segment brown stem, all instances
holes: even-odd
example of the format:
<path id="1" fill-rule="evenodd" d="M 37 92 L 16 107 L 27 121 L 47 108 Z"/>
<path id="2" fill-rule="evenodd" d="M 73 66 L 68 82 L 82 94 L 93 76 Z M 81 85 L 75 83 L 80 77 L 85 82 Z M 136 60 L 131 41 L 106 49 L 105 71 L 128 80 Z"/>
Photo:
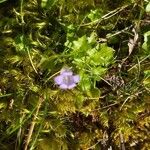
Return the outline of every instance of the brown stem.
<path id="1" fill-rule="evenodd" d="M 32 134 L 35 126 L 36 121 L 39 111 L 39 110 L 44 99 L 42 98 L 44 97 L 39 97 L 39 100 L 37 104 L 37 108 L 35 113 L 33 117 L 33 119 L 30 126 L 29 131 L 27 135 L 27 137 L 25 141 L 25 145 L 24 150 L 27 150 L 28 148 L 29 143 L 31 139 Z"/>
<path id="2" fill-rule="evenodd" d="M 125 145 L 123 135 L 120 131 L 120 140 L 121 146 L 121 150 L 125 150 Z"/>

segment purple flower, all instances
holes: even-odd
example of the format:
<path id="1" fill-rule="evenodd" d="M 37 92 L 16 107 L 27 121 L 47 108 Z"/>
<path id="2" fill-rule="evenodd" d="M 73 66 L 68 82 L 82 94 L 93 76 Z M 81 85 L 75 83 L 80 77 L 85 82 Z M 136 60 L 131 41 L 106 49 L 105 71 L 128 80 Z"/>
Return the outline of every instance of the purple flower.
<path id="1" fill-rule="evenodd" d="M 80 80 L 80 79 L 79 75 L 73 75 L 73 72 L 69 69 L 65 69 L 63 68 L 60 73 L 60 75 L 56 76 L 54 79 L 55 83 L 60 86 L 58 87 L 61 89 L 71 89 L 75 87 L 76 85 Z"/>

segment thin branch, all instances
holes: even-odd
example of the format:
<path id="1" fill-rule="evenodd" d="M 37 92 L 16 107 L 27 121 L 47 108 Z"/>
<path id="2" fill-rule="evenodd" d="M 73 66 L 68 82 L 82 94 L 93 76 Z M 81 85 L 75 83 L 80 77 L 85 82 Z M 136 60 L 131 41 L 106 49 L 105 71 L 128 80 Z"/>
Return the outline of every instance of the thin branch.
<path id="1" fill-rule="evenodd" d="M 118 102 L 116 102 L 114 103 L 109 105 L 99 108 L 92 110 L 93 111 L 100 110 L 112 107 L 113 106 L 118 104 Z"/>
<path id="2" fill-rule="evenodd" d="M 12 93 L 8 94 L 0 95 L 0 98 L 7 97 L 12 95 Z"/>
<path id="3" fill-rule="evenodd" d="M 95 146 L 99 144 L 102 140 L 103 139 L 99 140 L 97 140 L 99 141 L 90 147 L 86 149 L 89 150 L 95 148 Z"/>
<path id="4" fill-rule="evenodd" d="M 87 26 L 91 25 L 96 24 L 98 23 L 98 25 L 101 21 L 106 20 L 112 17 L 117 14 L 123 10 L 127 7 L 129 6 L 127 5 L 124 6 L 120 8 L 118 8 L 110 12 L 103 16 L 99 19 L 93 21 L 89 23 L 83 24 L 80 26 Z"/>
<path id="5" fill-rule="evenodd" d="M 33 119 L 30 126 L 29 131 L 27 135 L 27 137 L 25 141 L 25 145 L 24 150 L 27 150 L 28 148 L 29 143 L 31 139 L 32 134 L 35 126 L 36 121 L 39 111 L 39 110 L 44 99 L 42 98 L 44 97 L 39 97 L 39 100 L 37 104 L 37 108 L 34 116 L 33 115 Z"/>
<path id="6" fill-rule="evenodd" d="M 34 65 L 29 51 L 27 47 L 26 49 L 27 49 L 28 56 L 33 69 L 34 70 L 37 75 L 38 73 Z"/>
<path id="7" fill-rule="evenodd" d="M 120 108 L 120 112 L 121 111 L 126 102 L 132 97 L 129 97 L 131 96 L 127 97 Z"/>
<path id="8" fill-rule="evenodd" d="M 24 21 L 24 19 L 23 6 L 23 4 L 24 0 L 21 0 L 20 10 L 21 20 L 21 24 L 22 24 L 26 23 Z"/>
<path id="9" fill-rule="evenodd" d="M 121 150 L 125 150 L 125 147 L 123 135 L 120 131 L 120 135 L 119 133 L 120 137 L 121 149 Z"/>
<path id="10" fill-rule="evenodd" d="M 138 62 L 138 64 L 136 64 L 129 69 L 127 70 L 130 71 L 134 68 L 138 66 L 136 65 L 139 65 L 140 62 L 141 65 L 141 63 L 150 57 L 150 54 L 148 55 L 142 59 L 142 60 Z"/>

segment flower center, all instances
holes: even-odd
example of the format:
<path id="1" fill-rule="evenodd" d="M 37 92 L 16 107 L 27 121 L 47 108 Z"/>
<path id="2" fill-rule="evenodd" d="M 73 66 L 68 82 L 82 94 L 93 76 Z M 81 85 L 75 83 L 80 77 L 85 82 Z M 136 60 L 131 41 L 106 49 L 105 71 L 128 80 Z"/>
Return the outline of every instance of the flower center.
<path id="1" fill-rule="evenodd" d="M 73 84 L 73 77 L 71 76 L 64 76 L 63 80 L 64 84 L 69 85 Z"/>

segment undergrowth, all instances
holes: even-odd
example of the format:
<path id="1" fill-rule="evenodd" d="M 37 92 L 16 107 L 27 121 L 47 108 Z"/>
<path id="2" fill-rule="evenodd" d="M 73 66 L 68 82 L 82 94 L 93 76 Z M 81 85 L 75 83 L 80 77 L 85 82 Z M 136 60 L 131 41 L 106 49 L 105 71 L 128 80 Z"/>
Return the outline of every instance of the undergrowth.
<path id="1" fill-rule="evenodd" d="M 143 150 L 150 150 L 150 140 L 149 136 L 150 124 L 150 24 L 150 2 L 143 0 L 104 0 L 25 0 L 0 0 L 0 77 L 0 149 L 5 150 L 101 150 L 111 149 L 116 150 L 138 149 Z M 72 89 L 62 89 L 55 83 L 54 79 L 61 73 L 63 68 L 68 68 L 75 74 L 80 75 L 80 82 Z"/>

